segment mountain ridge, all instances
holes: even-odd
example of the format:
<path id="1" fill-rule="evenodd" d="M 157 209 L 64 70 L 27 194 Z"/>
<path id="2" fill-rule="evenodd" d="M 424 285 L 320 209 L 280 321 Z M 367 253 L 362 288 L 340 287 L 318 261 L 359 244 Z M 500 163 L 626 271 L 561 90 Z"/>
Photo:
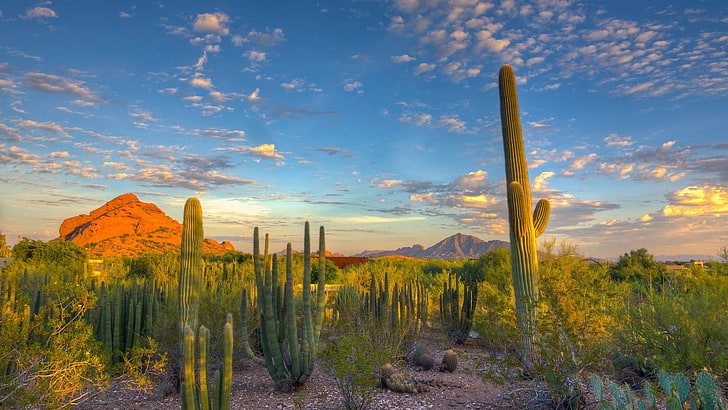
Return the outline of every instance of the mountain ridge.
<path id="1" fill-rule="evenodd" d="M 509 243 L 505 241 L 495 240 L 485 241 L 475 236 L 459 233 L 457 233 L 440 241 L 432 246 L 427 248 L 420 244 L 399 248 L 395 250 L 366 250 L 354 255 L 358 257 L 368 257 L 372 258 L 376 257 L 397 255 L 423 259 L 443 259 L 447 260 L 458 259 L 467 259 L 476 258 L 488 251 L 500 248 L 509 248 Z"/>
<path id="2" fill-rule="evenodd" d="M 60 236 L 84 248 L 90 256 L 136 256 L 148 253 L 178 252 L 181 241 L 182 224 L 167 215 L 153 203 L 141 202 L 134 193 L 126 193 L 118 196 L 88 214 L 83 214 L 65 219 L 59 227 Z M 203 252 L 207 253 L 222 254 L 235 248 L 228 242 L 220 243 L 211 239 L 205 239 L 203 243 Z"/>

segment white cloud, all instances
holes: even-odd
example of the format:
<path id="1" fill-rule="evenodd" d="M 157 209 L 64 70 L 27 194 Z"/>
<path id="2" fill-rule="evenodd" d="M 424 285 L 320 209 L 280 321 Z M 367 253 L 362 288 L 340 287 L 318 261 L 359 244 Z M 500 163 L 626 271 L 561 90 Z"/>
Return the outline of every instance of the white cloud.
<path id="1" fill-rule="evenodd" d="M 398 119 L 402 122 L 414 124 L 418 126 L 422 126 L 431 123 L 432 119 L 432 115 L 428 114 L 404 114 Z"/>
<path id="2" fill-rule="evenodd" d="M 255 90 L 245 97 L 247 100 L 252 101 L 258 101 L 263 99 L 260 97 L 259 96 L 260 90 L 261 89 L 257 88 Z"/>
<path id="3" fill-rule="evenodd" d="M 607 147 L 614 146 L 624 147 L 633 145 L 633 143 L 630 136 L 622 137 L 616 134 L 611 134 L 603 139 L 607 143 Z"/>
<path id="4" fill-rule="evenodd" d="M 401 10 L 405 12 L 410 13 L 414 12 L 418 7 L 419 5 L 419 1 L 417 0 L 395 0 L 395 3 L 397 7 Z"/>
<path id="5" fill-rule="evenodd" d="M 363 85 L 362 83 L 358 81 L 353 81 L 355 82 L 352 82 L 344 84 L 344 90 L 349 92 L 354 91 L 364 86 Z"/>
<path id="6" fill-rule="evenodd" d="M 28 9 L 26 13 L 23 17 L 28 19 L 33 18 L 56 18 L 58 17 L 56 13 L 53 9 L 46 7 L 36 7 L 32 9 Z"/>
<path id="7" fill-rule="evenodd" d="M 417 75 L 422 74 L 422 73 L 434 70 L 436 67 L 436 65 L 431 63 L 422 63 L 418 65 L 413 69 L 414 74 Z"/>
<path id="8" fill-rule="evenodd" d="M 264 52 L 250 50 L 244 53 L 243 56 L 254 62 L 261 62 L 266 61 L 266 53 Z"/>
<path id="9" fill-rule="evenodd" d="M 206 88 L 207 89 L 212 88 L 212 83 L 210 78 L 199 77 L 195 77 L 190 80 L 190 84 L 194 87 L 202 88 Z"/>
<path id="10" fill-rule="evenodd" d="M 391 58 L 393 62 L 398 63 L 403 63 L 410 62 L 415 60 L 415 58 L 405 54 L 398 56 L 392 56 Z"/>
<path id="11" fill-rule="evenodd" d="M 225 13 L 205 13 L 197 15 L 194 25 L 194 30 L 198 32 L 210 32 L 225 35 L 229 34 L 229 30 L 226 26 L 230 19 Z"/>

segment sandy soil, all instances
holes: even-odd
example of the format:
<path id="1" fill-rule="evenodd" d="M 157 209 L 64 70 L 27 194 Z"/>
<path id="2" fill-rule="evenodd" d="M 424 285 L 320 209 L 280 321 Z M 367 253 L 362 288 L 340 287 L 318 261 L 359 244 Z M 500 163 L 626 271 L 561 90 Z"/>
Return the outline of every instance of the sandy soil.
<path id="1" fill-rule="evenodd" d="M 378 389 L 371 404 L 374 409 L 502 409 L 547 408 L 542 404 L 544 391 L 536 381 L 523 380 L 513 369 L 510 374 L 504 374 L 482 349 L 474 345 L 446 346 L 431 348 L 438 363 L 443 349 L 451 346 L 458 353 L 459 359 L 458 369 L 453 373 L 434 371 L 423 371 L 411 365 L 398 366 L 404 371 L 430 387 L 429 391 L 417 394 L 397 393 L 384 389 Z M 232 409 L 344 409 L 340 393 L 332 376 L 325 371 L 320 361 L 307 383 L 297 393 L 284 393 L 276 391 L 275 386 L 266 370 L 246 358 L 236 361 L 232 389 Z M 167 409 L 180 407 L 179 397 L 171 383 L 162 383 L 150 392 L 126 389 L 117 380 L 108 390 L 73 408 L 77 410 L 106 409 Z M 503 383 L 497 382 L 499 378 L 507 381 Z M 486 374 L 497 376 L 484 378 Z"/>

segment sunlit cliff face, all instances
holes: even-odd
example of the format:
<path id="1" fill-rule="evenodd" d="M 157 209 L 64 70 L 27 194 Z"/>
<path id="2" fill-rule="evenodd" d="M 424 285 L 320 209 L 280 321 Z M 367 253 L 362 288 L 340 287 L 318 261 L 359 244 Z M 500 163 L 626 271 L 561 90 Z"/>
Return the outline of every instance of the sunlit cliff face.
<path id="1" fill-rule="evenodd" d="M 178 252 L 181 240 L 182 225 L 168 216 L 154 204 L 141 202 L 134 194 L 123 194 L 89 213 L 65 219 L 59 230 L 61 236 L 85 248 L 90 255 L 111 256 L 136 256 L 147 253 Z M 208 253 L 221 254 L 234 248 L 229 242 L 220 243 L 207 238 L 203 244 L 204 252 Z"/>

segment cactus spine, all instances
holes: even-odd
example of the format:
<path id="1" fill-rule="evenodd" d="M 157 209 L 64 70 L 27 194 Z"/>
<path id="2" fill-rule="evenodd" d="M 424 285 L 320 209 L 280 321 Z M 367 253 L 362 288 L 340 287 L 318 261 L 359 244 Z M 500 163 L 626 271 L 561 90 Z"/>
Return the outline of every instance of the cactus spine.
<path id="1" fill-rule="evenodd" d="M 532 203 L 528 172 L 521 127 L 515 75 L 510 65 L 504 65 L 499 72 L 499 92 L 506 175 L 513 282 L 518 324 L 522 339 L 523 358 L 528 363 L 535 357 L 536 324 L 538 317 L 537 301 L 538 297 L 538 263 L 536 239 L 545 229 L 548 223 L 550 208 L 549 200 L 540 199 L 531 215 Z"/>
<path id="2" fill-rule="evenodd" d="M 292 391 L 307 380 L 312 371 L 317 354 L 325 304 L 325 251 L 324 228 L 320 227 L 319 244 L 319 281 L 316 294 L 315 306 L 312 306 L 311 293 L 311 276 L 310 261 L 311 253 L 309 223 L 306 221 L 304 236 L 304 264 L 302 298 L 303 302 L 300 335 L 296 323 L 296 313 L 293 295 L 293 275 L 291 245 L 287 245 L 286 258 L 286 279 L 282 301 L 280 301 L 280 285 L 278 281 L 278 264 L 269 263 L 267 234 L 265 241 L 265 252 L 261 258 L 258 227 L 254 229 L 253 240 L 253 260 L 258 298 L 261 314 L 260 323 L 263 360 L 254 356 L 245 337 L 243 339 L 245 353 L 257 362 L 264 364 L 279 390 L 284 391 Z M 247 311 L 247 300 L 243 299 L 243 305 Z M 242 326 L 246 327 L 246 318 L 244 317 Z M 247 329 L 243 329 L 243 335 L 248 335 Z M 248 298 L 245 291 L 243 297 Z"/>

